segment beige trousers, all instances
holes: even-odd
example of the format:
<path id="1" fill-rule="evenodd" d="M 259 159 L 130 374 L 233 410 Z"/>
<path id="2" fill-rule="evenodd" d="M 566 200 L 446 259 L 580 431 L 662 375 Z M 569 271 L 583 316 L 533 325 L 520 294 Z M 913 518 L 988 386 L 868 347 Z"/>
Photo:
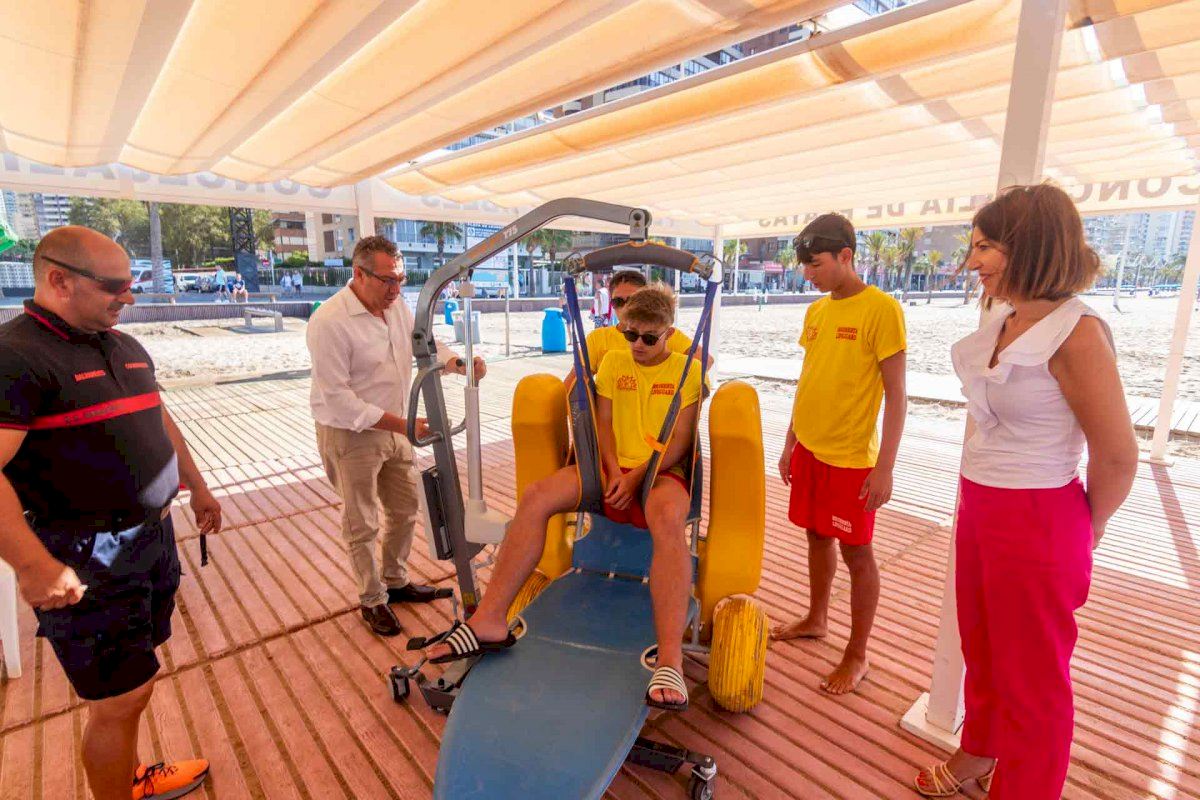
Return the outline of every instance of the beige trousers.
<path id="1" fill-rule="evenodd" d="M 370 428 L 359 433 L 318 424 L 316 428 L 319 452 L 327 475 L 343 501 L 342 532 L 349 551 L 351 566 L 358 582 L 361 604 L 367 607 L 387 602 L 387 588 L 404 588 L 409 582 L 406 563 L 412 546 L 415 525 L 419 514 L 418 477 L 414 467 L 412 446 L 405 436 Z M 381 526 L 382 509 L 382 573 L 375 552 Z"/>

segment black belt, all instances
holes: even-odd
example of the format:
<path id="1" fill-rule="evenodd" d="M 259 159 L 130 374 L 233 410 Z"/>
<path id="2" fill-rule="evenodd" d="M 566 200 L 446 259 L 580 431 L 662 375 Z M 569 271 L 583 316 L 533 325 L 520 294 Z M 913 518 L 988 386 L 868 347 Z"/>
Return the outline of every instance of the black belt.
<path id="1" fill-rule="evenodd" d="M 27 520 L 31 528 L 58 529 L 87 533 L 112 532 L 126 530 L 150 522 L 162 521 L 164 513 L 170 505 L 151 509 L 141 508 L 115 512 L 108 511 L 68 518 L 47 518 L 33 512 L 26 512 Z"/>

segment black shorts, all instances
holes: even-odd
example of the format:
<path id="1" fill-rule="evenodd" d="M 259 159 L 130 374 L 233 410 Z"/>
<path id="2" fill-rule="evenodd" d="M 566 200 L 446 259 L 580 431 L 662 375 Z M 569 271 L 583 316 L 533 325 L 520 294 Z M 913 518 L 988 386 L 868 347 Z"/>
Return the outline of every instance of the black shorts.
<path id="1" fill-rule="evenodd" d="M 172 615 L 181 572 L 172 522 L 169 517 L 117 532 L 82 533 L 37 527 L 38 536 L 56 558 L 74 569 L 87 588 L 80 603 L 56 610 L 35 611 L 39 624 L 38 635 L 48 639 L 76 693 L 85 700 L 98 700 L 127 693 L 149 682 L 161 667 L 154 650 L 170 637 Z"/>

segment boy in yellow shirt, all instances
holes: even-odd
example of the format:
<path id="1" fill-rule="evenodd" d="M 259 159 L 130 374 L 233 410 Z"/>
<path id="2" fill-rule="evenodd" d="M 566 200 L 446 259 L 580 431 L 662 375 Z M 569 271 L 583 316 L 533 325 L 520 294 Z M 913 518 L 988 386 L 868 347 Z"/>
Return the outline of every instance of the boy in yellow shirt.
<path id="1" fill-rule="evenodd" d="M 622 339 L 630 346 L 607 351 L 596 375 L 598 433 L 601 464 L 604 473 L 606 517 L 647 529 L 654 545 L 649 579 L 658 645 L 657 666 L 646 693 L 646 704 L 677 711 L 687 709 L 688 697 L 682 674 L 682 646 L 692 569 L 685 528 L 690 502 L 690 463 L 686 463 L 697 419 L 701 389 L 700 365 L 694 363 L 683 378 L 688 357 L 667 347 L 674 330 L 675 296 L 664 284 L 655 284 L 631 293 L 622 311 Z M 580 481 L 576 466 L 568 466 L 526 488 L 500 548 L 492 578 L 470 623 L 456 623 L 427 654 L 437 664 L 511 646 L 514 642 L 506 621 L 507 610 L 542 555 L 548 521 L 556 514 L 576 509 L 580 499 Z M 641 489 L 657 439 L 682 378 L 681 408 L 644 510 L 640 502 Z"/>
<path id="2" fill-rule="evenodd" d="M 795 240 L 795 249 L 809 281 L 827 295 L 808 307 L 799 344 L 806 350 L 793 408 L 793 418 L 779 462 L 780 478 L 792 487 L 788 518 L 808 533 L 810 603 L 807 617 L 772 630 L 773 639 L 822 638 L 826 635 L 829 598 L 837 567 L 837 543 L 851 576 L 851 635 L 841 662 L 821 685 L 826 692 L 839 695 L 853 691 L 868 672 L 867 643 L 878 603 L 879 576 L 872 549 L 875 512 L 891 498 L 894 466 L 906 414 L 905 365 L 906 338 L 903 311 L 894 298 L 863 282 L 854 269 L 856 234 L 849 220 L 834 213 L 815 218 Z M 876 430 L 876 418 L 886 395 L 882 444 Z"/>

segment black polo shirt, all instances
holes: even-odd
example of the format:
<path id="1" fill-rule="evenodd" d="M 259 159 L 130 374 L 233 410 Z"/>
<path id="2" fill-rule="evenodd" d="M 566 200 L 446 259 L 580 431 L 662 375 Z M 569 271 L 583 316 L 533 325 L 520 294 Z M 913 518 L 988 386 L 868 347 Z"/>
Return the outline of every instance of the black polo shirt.
<path id="1" fill-rule="evenodd" d="M 17 453 L 4 470 L 26 511 L 45 521 L 133 519 L 167 505 L 179 490 L 179 476 L 176 455 L 165 428 L 153 364 L 146 350 L 131 337 L 113 330 L 97 334 L 79 331 L 32 301 L 25 302 L 25 313 L 0 327 L 0 427 L 28 431 Z"/>

